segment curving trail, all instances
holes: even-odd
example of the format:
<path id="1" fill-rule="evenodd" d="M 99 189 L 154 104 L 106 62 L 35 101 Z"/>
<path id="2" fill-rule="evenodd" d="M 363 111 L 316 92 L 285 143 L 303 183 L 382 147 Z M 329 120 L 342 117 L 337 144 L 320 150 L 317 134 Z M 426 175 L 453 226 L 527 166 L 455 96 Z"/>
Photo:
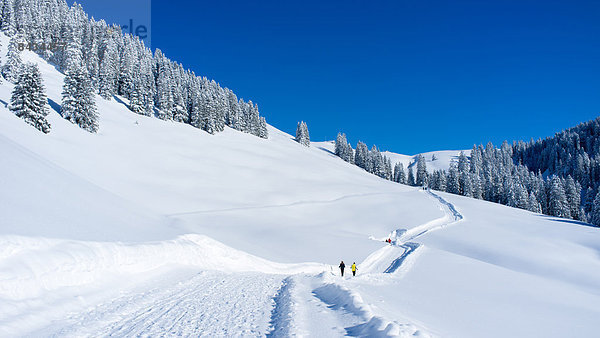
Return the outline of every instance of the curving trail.
<path id="1" fill-rule="evenodd" d="M 389 237 L 393 241 L 366 258 L 359 266 L 360 276 L 354 279 L 349 277 L 341 278 L 332 274 L 324 274 L 297 282 L 295 287 L 286 289 L 286 298 L 289 303 L 296 299 L 295 304 L 305 310 L 299 311 L 287 306 L 287 314 L 284 318 L 292 318 L 300 312 L 319 313 L 318 319 L 303 320 L 313 325 L 308 325 L 309 329 L 297 331 L 307 335 L 321 336 L 325 334 L 334 335 L 359 336 L 397 336 L 406 337 L 410 336 L 427 337 L 431 336 L 425 330 L 409 323 L 402 323 L 379 316 L 373 310 L 372 306 L 364 302 L 357 289 L 374 282 L 381 283 L 383 276 L 401 278 L 417 260 L 418 254 L 423 245 L 414 241 L 421 236 L 431 231 L 438 230 L 461 221 L 463 217 L 453 205 L 442 197 L 428 190 L 426 193 L 436 202 L 444 213 L 442 217 L 410 229 L 399 229 L 392 232 Z M 324 323 L 332 329 L 329 331 L 315 330 L 316 327 L 322 327 Z M 311 285 L 312 297 L 306 298 L 307 285 Z M 391 280 L 383 278 L 383 283 Z"/>

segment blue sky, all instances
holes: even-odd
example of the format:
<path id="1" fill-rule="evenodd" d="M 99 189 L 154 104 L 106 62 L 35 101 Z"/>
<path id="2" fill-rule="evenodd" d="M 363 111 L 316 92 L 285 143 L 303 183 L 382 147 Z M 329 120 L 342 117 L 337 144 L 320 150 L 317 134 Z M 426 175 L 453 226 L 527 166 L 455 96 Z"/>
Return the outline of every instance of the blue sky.
<path id="1" fill-rule="evenodd" d="M 333 139 L 339 130 L 345 132 L 353 144 L 359 139 L 384 149 L 408 154 L 441 149 L 469 149 L 474 144 L 545 137 L 598 116 L 600 112 L 600 5 L 599 1 L 337 1 L 179 1 L 153 0 L 152 5 L 152 45 L 185 66 L 230 88 L 241 97 L 254 100 L 269 123 L 292 134 L 299 120 L 307 121 L 312 140 Z M 121 16 L 115 21 L 125 21 L 123 16 L 140 17 L 138 8 L 146 9 L 150 2 L 141 5 L 115 1 L 114 9 L 93 4 L 98 0 L 83 0 L 84 7 L 97 17 Z"/>

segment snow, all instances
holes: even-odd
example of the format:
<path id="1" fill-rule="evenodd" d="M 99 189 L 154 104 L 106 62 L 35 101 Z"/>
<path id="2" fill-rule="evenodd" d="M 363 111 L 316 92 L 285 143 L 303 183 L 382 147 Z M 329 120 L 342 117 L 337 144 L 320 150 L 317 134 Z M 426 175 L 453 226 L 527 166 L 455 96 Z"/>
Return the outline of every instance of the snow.
<path id="1" fill-rule="evenodd" d="M 390 336 L 531 337 L 594 336 L 600 309 L 600 234 L 597 228 L 473 199 L 416 189 L 382 180 L 332 155 L 332 143 L 313 142 L 310 148 L 298 144 L 288 135 L 270 126 L 268 141 L 229 129 L 213 136 L 189 126 L 129 113 L 122 98 L 110 101 L 96 97 L 101 120 L 98 134 L 90 134 L 60 117 L 56 110 L 61 99 L 62 76 L 53 66 L 24 50 L 22 58 L 39 64 L 53 109 L 48 118 L 53 127 L 49 135 L 43 135 L 0 105 L 0 316 L 0 336 L 155 336 L 159 335 L 208 336 Z M 445 169 L 459 151 L 442 151 L 428 169 Z M 340 277 L 337 267 L 342 258 L 348 266 L 357 261 L 358 275 Z M 0 83 L 0 101 L 9 102 L 12 84 Z M 395 162 L 413 158 L 387 153 Z M 7 46 L 6 36 L 0 34 L 0 45 Z"/>

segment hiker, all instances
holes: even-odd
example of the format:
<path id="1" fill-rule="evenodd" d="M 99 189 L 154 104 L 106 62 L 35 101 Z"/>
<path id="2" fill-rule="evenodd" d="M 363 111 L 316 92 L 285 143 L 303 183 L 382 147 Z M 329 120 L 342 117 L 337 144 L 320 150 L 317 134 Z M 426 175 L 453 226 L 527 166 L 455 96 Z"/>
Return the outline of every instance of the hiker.
<path id="1" fill-rule="evenodd" d="M 341 271 L 341 275 L 343 278 L 344 272 L 345 265 L 343 261 L 342 260 L 339 266 L 339 267 Z"/>
<path id="2" fill-rule="evenodd" d="M 351 267 L 351 270 L 354 277 L 356 274 L 357 268 L 355 263 L 354 261 Z"/>

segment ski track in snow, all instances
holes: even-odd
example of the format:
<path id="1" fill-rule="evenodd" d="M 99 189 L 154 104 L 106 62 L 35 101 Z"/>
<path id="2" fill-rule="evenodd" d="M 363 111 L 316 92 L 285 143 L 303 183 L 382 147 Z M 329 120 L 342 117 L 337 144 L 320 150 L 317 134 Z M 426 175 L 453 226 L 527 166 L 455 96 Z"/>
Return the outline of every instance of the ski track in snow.
<path id="1" fill-rule="evenodd" d="M 346 195 L 333 199 L 325 200 L 299 201 L 291 203 L 285 204 L 280 204 L 256 206 L 249 206 L 233 208 L 194 211 L 170 214 L 166 216 L 172 217 L 181 216 L 201 214 L 205 214 L 225 212 L 231 212 L 248 210 L 263 209 L 267 209 L 289 207 L 307 205 L 329 204 L 352 198 L 357 198 L 369 196 L 390 195 L 389 193 L 366 193 L 362 194 L 356 194 Z"/>

